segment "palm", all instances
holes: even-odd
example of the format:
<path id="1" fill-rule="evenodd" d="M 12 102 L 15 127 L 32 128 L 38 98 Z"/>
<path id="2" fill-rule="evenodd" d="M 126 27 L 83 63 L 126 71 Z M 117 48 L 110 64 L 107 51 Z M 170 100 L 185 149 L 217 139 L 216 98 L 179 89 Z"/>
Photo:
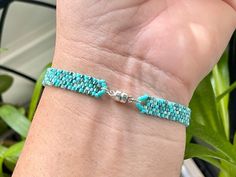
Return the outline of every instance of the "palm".
<path id="1" fill-rule="evenodd" d="M 95 2 L 95 0 L 85 1 L 80 0 L 73 4 L 65 1 L 59 2 L 59 10 L 63 11 L 61 18 L 61 33 L 69 28 L 73 31 L 65 38 L 73 38 L 74 41 L 87 42 L 122 56 L 124 56 L 137 65 L 141 63 L 144 71 L 148 70 L 151 73 L 168 78 L 173 77 L 193 91 L 197 84 L 216 62 L 223 51 L 234 29 L 236 20 L 233 8 L 223 1 L 208 0 L 196 0 L 190 1 L 184 0 L 180 1 L 170 0 L 139 0 L 99 1 Z M 82 33 L 85 34 L 89 33 L 93 35 L 95 40 L 91 40 L 84 35 L 74 35 Z"/>

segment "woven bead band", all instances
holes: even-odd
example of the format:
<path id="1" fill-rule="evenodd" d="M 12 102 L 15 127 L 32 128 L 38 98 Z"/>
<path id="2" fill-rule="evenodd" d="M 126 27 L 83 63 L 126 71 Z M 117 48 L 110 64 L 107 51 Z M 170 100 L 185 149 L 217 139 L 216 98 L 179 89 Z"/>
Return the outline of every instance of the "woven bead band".
<path id="1" fill-rule="evenodd" d="M 48 68 L 46 73 L 44 77 L 43 84 L 44 86 L 48 85 L 49 86 L 53 86 L 58 87 L 69 90 L 92 96 L 99 98 L 100 97 L 106 93 L 105 89 L 107 89 L 107 85 L 105 80 L 96 79 L 96 78 L 89 76 L 81 74 L 63 70 L 52 68 Z"/>
<path id="2" fill-rule="evenodd" d="M 123 103 L 134 103 L 140 112 L 152 116 L 162 118 L 178 122 L 186 126 L 189 126 L 191 110 L 183 105 L 169 101 L 164 99 L 153 97 L 146 95 L 141 96 L 136 99 L 124 92 L 111 90 L 108 87 L 106 81 L 102 79 L 98 79 L 91 76 L 86 75 L 69 71 L 53 68 L 48 68 L 44 77 L 43 84 L 45 86 L 52 86 L 61 88 L 88 95 L 97 98 L 99 98 L 104 95 L 107 94 L 117 101 Z"/>

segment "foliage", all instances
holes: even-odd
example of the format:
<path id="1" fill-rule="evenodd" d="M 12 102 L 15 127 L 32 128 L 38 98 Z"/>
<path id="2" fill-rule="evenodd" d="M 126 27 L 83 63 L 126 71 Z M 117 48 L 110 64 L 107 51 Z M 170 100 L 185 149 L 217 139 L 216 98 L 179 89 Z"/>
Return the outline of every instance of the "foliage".
<path id="1" fill-rule="evenodd" d="M 228 106 L 229 100 L 229 93 L 236 87 L 234 82 L 230 87 L 229 83 L 228 60 L 227 52 L 225 52 L 220 61 L 214 68 L 212 72 L 200 83 L 194 94 L 190 104 L 192 111 L 191 125 L 187 129 L 187 136 L 185 158 L 189 158 L 196 157 L 208 162 L 213 165 L 220 169 L 219 177 L 236 177 L 236 134 L 234 138 L 234 142 L 230 142 L 230 138 L 229 135 L 230 131 L 229 118 Z"/>
<path id="2" fill-rule="evenodd" d="M 11 76 L 5 75 L 0 75 L 0 94 L 4 93 L 5 91 L 9 89 L 13 82 L 13 78 Z"/>
<path id="3" fill-rule="evenodd" d="M 6 172 L 11 171 L 12 172 L 14 168 L 20 153 L 24 144 L 24 141 L 27 135 L 30 125 L 32 119 L 34 115 L 35 111 L 40 99 L 43 87 L 41 83 L 46 70 L 49 65 L 44 68 L 42 73 L 39 77 L 35 86 L 32 97 L 30 103 L 28 111 L 25 111 L 25 108 L 11 105 L 12 104 L 7 104 L 2 102 L 0 105 L 0 135 L 7 131 L 12 130 L 19 136 L 16 140 L 11 140 L 10 146 L 8 140 L 0 141 L 0 177 L 5 177 L 12 176 Z M 4 75 L 0 75 L 0 98 L 2 93 L 8 90 L 12 84 L 13 80 L 12 76 Z"/>
<path id="4" fill-rule="evenodd" d="M 35 89 L 34 89 L 31 101 L 29 106 L 28 117 L 30 121 L 32 121 L 36 108 L 40 99 L 43 87 L 42 84 L 43 79 L 46 72 L 46 69 L 51 66 L 51 63 L 49 63 L 44 69 L 42 73 L 39 77 L 35 85 Z"/>
<path id="5" fill-rule="evenodd" d="M 10 88 L 13 82 L 13 78 L 11 76 L 7 75 L 0 75 L 0 106 L 2 102 L 2 94 Z M 6 126 L 4 122 L 0 119 L 0 134 L 6 131 L 7 126 Z"/>

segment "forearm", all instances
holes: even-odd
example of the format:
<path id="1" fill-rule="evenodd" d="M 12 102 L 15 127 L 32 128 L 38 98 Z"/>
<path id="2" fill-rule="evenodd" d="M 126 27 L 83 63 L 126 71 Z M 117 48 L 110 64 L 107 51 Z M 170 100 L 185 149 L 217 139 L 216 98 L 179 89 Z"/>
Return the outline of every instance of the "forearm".
<path id="1" fill-rule="evenodd" d="M 162 0 L 156 1 L 137 0 L 109 1 L 81 0 L 73 1 L 59 0 L 57 4 L 57 44 L 53 63 L 54 67 L 82 73 L 106 80 L 110 88 L 124 91 L 136 97 L 145 93 L 187 105 L 190 100 L 192 93 L 201 79 L 206 75 L 217 61 L 235 28 L 235 13 L 232 1 L 227 1 L 231 6 L 221 1 L 183 1 L 179 2 Z M 104 177 L 108 176 L 117 177 L 175 177 L 179 176 L 184 153 L 185 139 L 185 127 L 175 122 L 152 117 L 141 114 L 131 105 L 117 103 L 105 96 L 99 99 L 56 88 L 47 87 L 44 92 L 35 116 L 22 154 L 19 160 L 13 177 L 90 177 Z"/>
<path id="2" fill-rule="evenodd" d="M 175 122 L 149 117 L 139 113 L 132 105 L 120 104 L 115 102 L 106 96 L 101 99 L 95 99 L 87 96 L 64 90 L 50 87 L 45 89 L 39 106 L 33 121 L 27 141 L 13 176 L 16 177 L 42 177 L 40 176 L 49 177 L 53 176 L 62 177 L 68 176 L 73 177 L 94 176 L 98 177 L 111 176 L 116 177 L 120 176 L 151 177 L 170 177 L 179 176 L 180 170 L 182 164 L 185 141 L 185 127 Z M 61 68 L 86 74 L 99 78 L 105 79 L 112 88 L 121 90 L 137 96 L 146 93 L 187 104 L 184 94 L 174 96 L 171 92 L 178 89 L 177 82 L 175 88 L 170 88 L 175 81 L 167 80 L 169 76 L 165 78 L 164 75 L 158 83 L 151 86 L 141 79 L 135 78 L 135 75 L 125 74 L 119 71 L 114 71 L 114 67 L 120 66 L 120 62 L 114 62 L 109 66 L 103 63 L 104 59 L 112 57 L 112 54 L 106 55 L 102 52 L 87 48 L 81 48 L 78 56 L 72 55 L 62 50 L 56 52 L 53 67 Z M 130 59 L 121 67 L 129 67 L 140 74 L 144 74 L 143 69 L 135 68 L 139 65 L 130 65 Z M 102 62 L 93 62 L 94 58 L 103 58 Z M 143 66 L 147 70 L 152 71 L 151 66 Z M 85 53 L 87 49 L 92 51 Z M 148 77 L 154 80 L 157 78 Z M 117 59 L 113 61 L 123 61 Z M 146 80 L 148 76 L 144 76 Z"/>

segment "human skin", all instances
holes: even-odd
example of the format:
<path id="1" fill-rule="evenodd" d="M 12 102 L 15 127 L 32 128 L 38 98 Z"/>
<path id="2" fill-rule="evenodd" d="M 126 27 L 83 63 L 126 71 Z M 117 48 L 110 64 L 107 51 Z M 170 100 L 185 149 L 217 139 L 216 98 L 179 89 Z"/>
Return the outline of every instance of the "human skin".
<path id="1" fill-rule="evenodd" d="M 208 0 L 116 0 L 111 1 L 105 0 L 78 0 L 74 1 L 60 0 L 57 3 L 57 32 L 56 45 L 53 63 L 54 67 L 82 73 L 106 80 L 110 88 L 124 91 L 136 97 L 145 93 L 187 105 L 191 98 L 193 92 L 199 82 L 211 69 L 221 56 L 236 26 L 236 1 Z M 179 176 L 184 154 L 185 138 L 185 127 L 178 123 L 162 119 L 149 117 L 139 113 L 133 105 L 116 103 L 107 96 L 99 100 L 72 92 L 50 87 L 47 87 L 44 91 L 23 150 L 14 172 L 13 177 L 140 177 L 175 177 Z"/>

